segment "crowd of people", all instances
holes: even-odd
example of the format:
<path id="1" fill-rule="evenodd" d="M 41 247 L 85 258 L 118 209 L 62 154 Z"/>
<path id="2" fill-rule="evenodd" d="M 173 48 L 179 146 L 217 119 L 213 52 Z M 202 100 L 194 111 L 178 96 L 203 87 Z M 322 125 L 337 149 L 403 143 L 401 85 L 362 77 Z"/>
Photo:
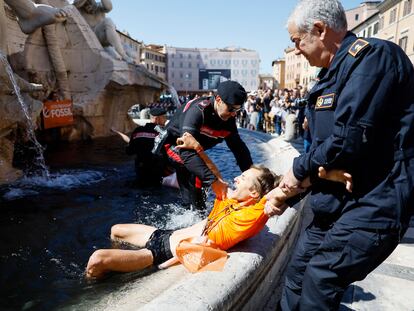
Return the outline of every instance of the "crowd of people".
<path id="1" fill-rule="evenodd" d="M 277 89 L 273 90 L 269 89 L 265 90 L 261 89 L 249 93 L 247 100 L 240 111 L 237 116 L 237 120 L 240 127 L 247 128 L 251 130 L 261 131 L 278 136 L 284 134 L 286 122 L 289 116 L 294 119 L 292 120 L 296 125 L 296 135 L 303 137 L 303 124 L 305 116 L 306 99 L 307 89 L 300 86 L 293 89 Z"/>

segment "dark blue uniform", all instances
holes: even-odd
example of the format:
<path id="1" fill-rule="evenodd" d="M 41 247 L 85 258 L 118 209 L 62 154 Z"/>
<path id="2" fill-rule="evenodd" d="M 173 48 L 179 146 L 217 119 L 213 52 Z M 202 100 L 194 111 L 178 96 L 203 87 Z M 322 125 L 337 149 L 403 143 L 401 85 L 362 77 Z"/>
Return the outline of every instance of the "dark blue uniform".
<path id="1" fill-rule="evenodd" d="M 192 134 L 205 150 L 209 149 L 225 140 L 227 145 L 234 155 L 239 166 L 242 171 L 246 170 L 252 165 L 252 161 L 249 150 L 240 137 L 236 125 L 235 118 L 231 118 L 226 121 L 222 120 L 215 112 L 214 107 L 214 97 L 203 97 L 191 101 L 180 107 L 167 127 L 168 135 L 166 150 L 169 159 L 172 160 L 177 172 L 177 179 L 179 184 L 182 197 L 185 205 L 192 204 L 199 209 L 204 209 L 204 202 L 201 193 L 201 186 L 209 186 L 216 180 L 215 176 L 194 150 L 184 149 L 179 150 L 175 148 L 177 138 L 182 136 L 186 132 Z"/>
<path id="2" fill-rule="evenodd" d="M 138 186 L 160 186 L 164 172 L 165 166 L 163 156 L 155 155 L 151 152 L 154 145 L 154 139 L 159 134 L 155 129 L 156 124 L 150 122 L 143 126 L 138 126 L 132 133 L 130 137 L 130 141 L 126 149 L 126 153 L 130 155 L 136 155 L 135 164 L 136 178 Z"/>
<path id="3" fill-rule="evenodd" d="M 283 310 L 337 310 L 344 291 L 350 283 L 363 279 L 393 251 L 407 227 L 414 208 L 413 190 L 414 160 L 414 73 L 412 64 L 404 52 L 396 44 L 378 39 L 357 39 L 354 34 L 348 32 L 328 69 L 323 69 L 318 76 L 320 80 L 310 92 L 308 102 L 311 114 L 309 122 L 313 141 L 310 151 L 294 160 L 293 173 L 300 181 L 309 175 L 313 183 L 308 201 L 314 213 L 314 219 L 300 239 L 287 272 L 287 276 L 281 304 Z M 321 180 L 316 177 L 319 165 L 329 169 L 343 169 L 352 174 L 354 184 L 353 193 L 347 193 L 342 184 Z"/>

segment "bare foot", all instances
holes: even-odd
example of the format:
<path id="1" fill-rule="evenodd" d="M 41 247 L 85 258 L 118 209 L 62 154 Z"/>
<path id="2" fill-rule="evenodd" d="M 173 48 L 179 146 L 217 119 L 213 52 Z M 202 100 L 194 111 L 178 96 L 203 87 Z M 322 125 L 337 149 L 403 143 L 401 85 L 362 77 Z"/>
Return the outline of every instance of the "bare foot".
<path id="1" fill-rule="evenodd" d="M 18 15 L 18 22 L 21 29 L 25 34 L 29 34 L 34 32 L 38 28 L 47 25 L 65 21 L 68 16 L 63 8 L 57 8 L 46 5 L 38 4 L 32 11 L 30 16 L 26 18 L 20 17 Z"/>

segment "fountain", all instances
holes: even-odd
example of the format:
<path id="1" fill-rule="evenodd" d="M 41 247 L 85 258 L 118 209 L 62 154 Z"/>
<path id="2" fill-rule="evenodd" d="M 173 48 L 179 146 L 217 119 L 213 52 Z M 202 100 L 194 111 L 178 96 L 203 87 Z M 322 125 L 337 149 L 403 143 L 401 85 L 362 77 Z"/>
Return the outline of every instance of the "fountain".
<path id="1" fill-rule="evenodd" d="M 16 90 L 5 70 L 6 64 L 2 61 L 2 67 L 0 105 L 0 142 L 3 146 L 0 155 L 0 184 L 10 182 L 21 176 L 22 172 L 12 166 L 14 148 L 19 139 L 16 134 L 19 128 L 30 129 L 26 122 L 32 122 L 34 130 L 33 135 L 29 129 L 27 135 L 33 138 L 39 133 L 47 141 L 54 140 L 67 141 L 91 139 L 111 135 L 110 128 L 114 127 L 122 131 L 130 131 L 135 125 L 126 113 L 133 103 L 150 103 L 168 86 L 141 66 L 115 58 L 102 46 L 96 34 L 77 8 L 65 0 L 42 0 L 40 5 L 35 5 L 31 0 L 6 1 L 7 6 L 0 0 L 0 34 L 1 44 L 0 49 L 7 58 L 18 86 L 24 94 L 16 99 Z M 59 99 L 67 99 L 73 103 L 73 124 L 50 130 L 42 130 L 41 104 L 54 93 L 58 94 Z M 22 101 L 27 109 L 24 113 L 27 117 L 20 113 Z M 41 14 L 49 14 L 49 19 L 37 12 L 35 8 L 41 8 Z M 42 150 L 41 145 L 34 143 L 37 149 Z"/>

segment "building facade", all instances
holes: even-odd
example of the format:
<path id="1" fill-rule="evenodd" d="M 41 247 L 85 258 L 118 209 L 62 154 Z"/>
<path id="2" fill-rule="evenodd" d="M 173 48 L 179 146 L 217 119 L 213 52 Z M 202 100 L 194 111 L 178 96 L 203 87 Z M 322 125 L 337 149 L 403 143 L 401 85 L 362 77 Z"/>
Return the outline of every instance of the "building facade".
<path id="1" fill-rule="evenodd" d="M 259 55 L 256 51 L 238 48 L 231 48 L 217 49 L 166 47 L 167 63 L 168 72 L 167 77 L 168 82 L 181 94 L 186 93 L 203 93 L 217 89 L 217 85 L 222 81 L 230 79 L 237 81 L 248 91 L 257 90 L 259 86 L 259 72 L 260 60 Z"/>
<path id="2" fill-rule="evenodd" d="M 285 49 L 284 54 L 286 74 L 285 77 L 285 87 L 290 89 L 295 88 L 299 85 L 301 81 L 301 77 L 300 77 L 303 60 L 303 55 L 295 55 L 295 48 L 291 47 Z"/>
<path id="3" fill-rule="evenodd" d="M 399 45 L 403 49 L 414 65 L 414 11 L 413 0 L 385 0 L 378 6 L 379 14 L 379 31 L 377 37 L 383 39 L 391 41 Z"/>
<path id="4" fill-rule="evenodd" d="M 167 77 L 166 75 L 167 71 L 167 64 L 166 60 L 165 47 L 160 45 L 148 44 L 150 45 L 143 45 L 141 49 L 141 55 L 140 62 L 147 70 L 161 78 L 162 80 L 166 81 Z"/>
<path id="5" fill-rule="evenodd" d="M 275 78 L 276 83 L 275 87 L 279 89 L 281 89 L 285 88 L 285 59 L 277 59 L 272 62 L 273 73 L 273 77 Z"/>
<path id="6" fill-rule="evenodd" d="M 369 17 L 378 12 L 377 6 L 382 1 L 363 1 L 358 7 L 350 9 L 346 11 L 346 15 L 348 26 L 348 30 L 350 30 L 354 28 L 362 22 L 368 19 Z"/>
<path id="7" fill-rule="evenodd" d="M 413 0 L 386 0 L 377 5 L 377 12 L 366 20 L 355 26 L 352 30 L 358 37 L 375 37 L 391 41 L 399 45 L 406 53 L 414 65 L 414 9 Z"/>

